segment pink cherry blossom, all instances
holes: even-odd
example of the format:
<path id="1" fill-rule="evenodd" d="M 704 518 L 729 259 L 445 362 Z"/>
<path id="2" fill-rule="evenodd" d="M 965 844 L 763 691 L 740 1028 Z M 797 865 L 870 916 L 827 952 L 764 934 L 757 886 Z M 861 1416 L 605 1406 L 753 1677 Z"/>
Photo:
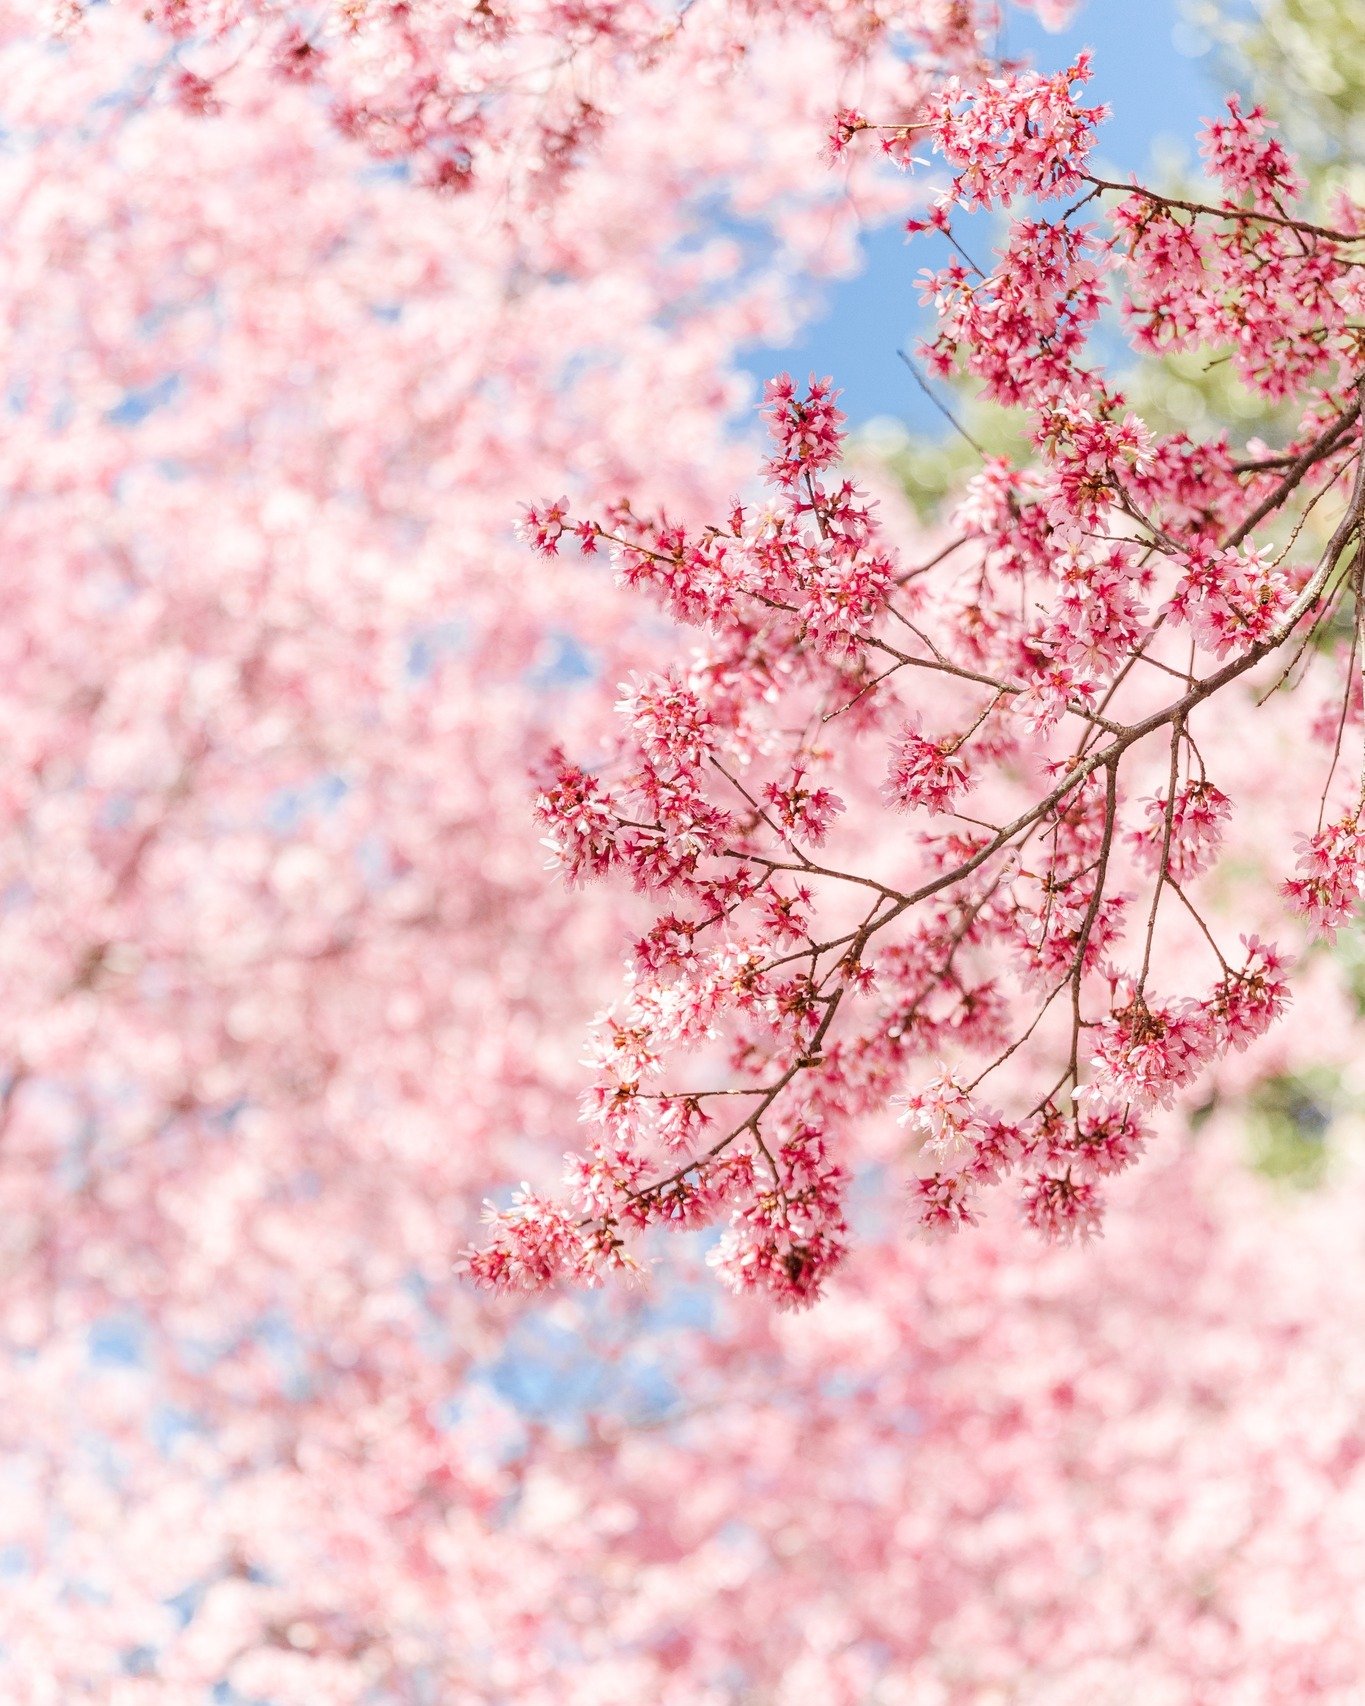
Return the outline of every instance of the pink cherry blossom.
<path id="1" fill-rule="evenodd" d="M 725 1204 L 741 1268 L 774 1272 L 772 1208 L 787 1186 L 765 1131 L 812 1126 L 836 1155 L 887 1105 L 904 1105 L 918 1219 L 936 1231 L 976 1223 L 990 1194 L 1017 1173 L 1025 1220 L 1050 1240 L 1089 1239 L 1105 1211 L 1095 1180 L 1126 1168 L 1147 1144 L 1146 1118 L 1188 1104 L 1228 1055 L 1245 1052 L 1289 1009 L 1288 955 L 1252 935 L 1240 967 L 1202 890 L 1229 850 L 1239 743 L 1305 670 L 1365 521 L 1361 396 L 1346 318 L 1360 306 L 1354 214 L 1330 229 L 1299 215 L 1300 180 L 1260 114 L 1231 104 L 1204 143 L 1223 198 L 1202 202 L 1096 178 L 1087 165 L 1103 111 L 1077 103 L 1085 59 L 1051 79 L 1023 70 L 945 85 L 903 124 L 844 111 L 836 126 L 842 156 L 876 134 L 903 166 L 924 129 L 958 173 L 924 226 L 952 235 L 954 214 L 989 204 L 1012 210 L 1005 241 L 989 272 L 960 255 L 927 282 L 938 333 L 924 345 L 931 368 L 974 377 L 986 394 L 1023 412 L 1037 459 L 1020 468 L 989 460 L 956 507 L 947 546 L 911 548 L 841 464 L 843 423 L 831 380 L 776 378 L 765 391 L 767 492 L 698 527 L 628 502 L 597 519 L 542 506 L 531 531 L 552 547 L 563 529 L 613 549 L 622 580 L 698 633 L 686 697 L 659 698 L 673 735 L 633 696 L 592 793 L 566 788 L 570 874 L 622 867 L 663 906 L 659 940 L 687 947 L 637 958 L 627 1008 L 667 1096 L 716 1100 L 706 1156 L 767 1154 L 777 1188 Z M 1150 431 L 1096 364 L 1087 335 L 1114 277 L 1129 290 L 1127 318 L 1136 345 L 1233 343 L 1244 382 L 1264 395 L 1298 398 L 1300 435 L 1281 455 Z M 1324 934 L 1346 921 L 1361 890 L 1355 813 L 1309 839 L 1284 896 Z M 1316 784 L 1325 804 L 1352 734 L 1357 642 L 1340 626 L 1345 695 L 1339 717 L 1317 716 Z M 677 1194 L 702 1189 L 706 1168 L 674 1177 L 647 1122 L 630 1122 L 631 1167 Z M 1304 514 L 1323 501 L 1330 519 L 1326 543 L 1291 563 Z M 785 1301 L 810 1301 L 845 1248 L 841 1233 Z M 998 1071 L 1014 1095 L 1002 1113 L 981 1114 L 976 1087 Z M 1255 546 L 1254 531 L 1284 519 L 1291 549 Z M 1087 224 L 1046 204 L 1086 188 Z M 739 975 L 694 943 L 714 928 Z M 597 1229 L 611 1236 L 622 1216 L 605 1208 Z"/>
<path id="2" fill-rule="evenodd" d="M 1353 915 L 1365 890 L 1365 831 L 1361 829 L 1359 809 L 1311 835 L 1299 836 L 1296 845 L 1299 852 L 1295 875 L 1285 880 L 1285 894 L 1292 908 L 1307 920 L 1315 933 L 1330 940 Z"/>
<path id="3" fill-rule="evenodd" d="M 20 1706 L 268 1701 L 274 1706 L 565 1706 L 1155 1701 L 1353 1702 L 1360 1697 L 1365 1265 L 1348 1126 L 1362 1058 L 1348 952 L 1301 938 L 1348 931 L 1360 896 L 1361 210 L 1343 190 L 1322 212 L 1262 113 L 1236 100 L 1205 131 L 1206 189 L 1109 183 L 1084 60 L 1051 77 L 995 60 L 996 7 L 939 0 L 709 4 L 198 0 L 0 5 L 7 384 L 0 957 L 0 1698 Z M 927 359 L 1014 410 L 1019 458 L 986 457 L 926 520 L 867 451 L 845 446 L 837 380 L 775 381 L 756 425 L 738 356 L 793 327 L 799 279 L 848 267 L 862 219 L 911 214 L 980 259 L 936 271 Z M 1112 298 L 1136 352 L 1193 348 L 1279 407 L 1277 441 L 1139 420 L 1093 324 Z M 1245 1166 L 1247 1107 L 1279 1109 L 1305 1152 L 1330 1128 L 1319 1191 L 1277 1189 Z M 960 221 L 984 206 L 1003 219 L 995 256 Z"/>

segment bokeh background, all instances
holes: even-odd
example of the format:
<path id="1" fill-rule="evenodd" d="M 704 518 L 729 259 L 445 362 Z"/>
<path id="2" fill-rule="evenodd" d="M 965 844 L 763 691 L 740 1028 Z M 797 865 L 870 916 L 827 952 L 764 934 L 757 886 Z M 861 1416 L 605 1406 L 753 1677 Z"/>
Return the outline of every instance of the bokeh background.
<path id="1" fill-rule="evenodd" d="M 907 1238 L 893 1157 L 868 1140 L 854 1198 L 860 1253 L 825 1304 L 798 1317 L 725 1296 L 706 1269 L 707 1236 L 672 1240 L 647 1288 L 510 1300 L 475 1293 L 457 1267 L 485 1196 L 553 1178 L 574 1133 L 585 1025 L 616 988 L 632 900 L 547 879 L 529 808 L 532 772 L 552 739 L 589 748 L 615 681 L 675 638 L 588 564 L 547 574 L 512 533 L 520 501 L 634 490 L 696 518 L 754 480 L 756 386 L 776 368 L 836 376 L 855 430 L 854 460 L 907 542 L 974 460 L 898 356 L 921 328 L 914 275 L 939 257 L 900 235 L 910 188 L 861 179 L 847 195 L 804 188 L 828 117 L 826 16 L 741 21 L 757 125 L 727 100 L 703 8 L 676 61 L 642 73 L 601 140 L 601 173 L 560 179 L 544 201 L 433 193 L 421 158 L 377 151 L 307 78 L 278 73 L 291 7 L 224 47 L 175 37 L 175 5 L 55 7 L 55 40 L 23 4 L 0 7 L 5 417 L 0 585 L 3 1070 L 0 1106 L 0 1700 L 30 1706 L 899 1706 L 1355 1702 L 1365 1696 L 1365 1198 L 1358 1161 L 1365 957 L 1357 931 L 1309 964 L 1297 1016 L 1245 1072 L 1220 1084 L 1125 1190 L 1099 1248 L 1045 1252 L 1004 1223 L 949 1256 Z M 1058 30 L 1010 6 L 1004 47 L 1050 70 L 1093 46 L 1107 165 L 1177 184 L 1197 176 L 1196 125 L 1230 87 L 1267 100 L 1321 191 L 1360 180 L 1365 28 L 1357 0 L 1281 0 L 1224 9 L 1093 0 Z M 1195 358 L 1135 370 L 1129 393 L 1154 423 L 1277 437 L 1287 426 Z M 1018 446 L 1019 425 L 960 391 L 941 397 L 989 448 Z M 403 76 L 387 38 L 355 76 L 391 94 Z M 867 73 L 872 95 L 895 85 L 900 48 Z"/>

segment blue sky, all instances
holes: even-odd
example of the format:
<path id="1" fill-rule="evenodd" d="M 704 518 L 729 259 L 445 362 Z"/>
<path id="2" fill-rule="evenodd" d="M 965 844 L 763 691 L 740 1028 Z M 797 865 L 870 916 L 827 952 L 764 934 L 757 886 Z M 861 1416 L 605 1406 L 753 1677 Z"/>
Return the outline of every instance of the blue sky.
<path id="1" fill-rule="evenodd" d="M 1102 130 L 1096 160 L 1123 175 L 1147 167 L 1155 150 L 1194 159 L 1198 123 L 1221 103 L 1223 89 L 1210 53 L 1185 19 L 1182 0 L 1089 0 L 1068 30 L 1048 35 L 1030 16 L 1009 6 L 1003 42 L 1011 55 L 1027 56 L 1044 71 L 1063 67 L 1083 45 L 1095 51 L 1095 76 L 1087 98 L 1109 104 L 1113 115 Z M 865 269 L 856 277 L 829 287 L 822 308 L 796 343 L 775 349 L 756 348 L 745 365 L 760 381 L 786 366 L 797 376 L 832 374 L 844 392 L 843 406 L 855 424 L 881 415 L 902 419 L 918 430 L 938 430 L 942 423 L 895 353 L 923 323 L 915 281 L 921 267 L 942 264 L 926 238 L 910 244 L 896 225 L 872 231 L 864 240 Z"/>

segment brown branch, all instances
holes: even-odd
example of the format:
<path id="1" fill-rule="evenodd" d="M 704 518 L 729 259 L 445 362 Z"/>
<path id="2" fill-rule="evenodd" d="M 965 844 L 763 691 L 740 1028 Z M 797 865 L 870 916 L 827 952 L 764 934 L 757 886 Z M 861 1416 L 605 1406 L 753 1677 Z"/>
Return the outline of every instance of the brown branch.
<path id="1" fill-rule="evenodd" d="M 1117 814 L 1117 780 L 1118 760 L 1116 755 L 1106 769 L 1105 816 L 1094 889 L 1079 933 L 1071 976 L 1073 1026 L 1069 1062 L 1070 1077 L 1074 1083 L 1079 1078 L 1079 1035 L 1082 1024 L 1081 1001 L 1085 955 L 1102 900 Z"/>
<path id="2" fill-rule="evenodd" d="M 1352 234 L 1280 214 L 1263 213 L 1248 209 L 1221 207 L 1167 195 L 1148 189 L 1136 183 L 1122 183 L 1083 173 L 1083 179 L 1101 190 L 1139 196 L 1153 204 L 1169 208 L 1178 208 L 1196 215 L 1206 215 L 1226 220 L 1260 223 L 1287 228 L 1299 233 L 1318 236 L 1335 243 L 1353 244 L 1365 241 L 1365 233 Z"/>
<path id="3" fill-rule="evenodd" d="M 1274 489 L 1224 541 L 1222 548 L 1226 550 L 1239 546 L 1259 524 L 1291 495 L 1307 471 L 1337 448 L 1345 434 L 1361 414 L 1361 399 L 1358 386 L 1357 400 L 1324 434 L 1291 462 L 1284 476 Z"/>

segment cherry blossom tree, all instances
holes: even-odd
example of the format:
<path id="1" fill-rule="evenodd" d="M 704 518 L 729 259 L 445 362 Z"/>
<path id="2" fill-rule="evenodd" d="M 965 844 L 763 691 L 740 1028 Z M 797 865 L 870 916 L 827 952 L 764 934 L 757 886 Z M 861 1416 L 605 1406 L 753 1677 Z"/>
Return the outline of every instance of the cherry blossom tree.
<path id="1" fill-rule="evenodd" d="M 472 1264 L 482 1280 L 524 1286 L 631 1265 L 629 1236 L 653 1225 L 730 1222 L 713 1258 L 731 1284 L 806 1303 L 846 1252 L 847 1130 L 898 1101 L 921 1230 L 941 1234 L 976 1222 L 985 1197 L 1008 1180 L 1029 1223 L 1047 1239 L 1088 1238 L 1100 1225 L 1105 1184 L 1149 1145 L 1153 1115 L 1199 1089 L 1211 1065 L 1257 1041 L 1288 1004 L 1287 954 L 1250 932 L 1236 946 L 1204 916 L 1234 805 L 1221 783 L 1228 745 L 1256 740 L 1265 703 L 1310 675 L 1322 691 L 1292 782 L 1313 782 L 1292 861 L 1281 854 L 1281 910 L 1327 941 L 1351 919 L 1364 888 L 1360 539 L 1365 520 L 1359 263 L 1365 213 L 1342 192 L 1323 225 L 1300 205 L 1304 184 L 1259 110 L 1232 97 L 1200 142 L 1214 199 L 1192 200 L 1095 176 L 1088 163 L 1102 109 L 1084 105 L 1085 56 L 1052 78 L 1025 71 L 970 87 L 951 80 L 907 117 L 877 123 L 848 108 L 834 122 L 836 155 L 871 134 L 894 159 L 931 146 L 953 175 L 915 230 L 942 230 L 958 254 L 922 280 L 938 324 L 922 355 L 933 374 L 965 370 L 995 402 L 1027 411 L 1038 457 L 1025 467 L 989 457 L 920 563 L 893 554 L 866 494 L 840 471 L 841 419 L 829 381 L 768 386 L 768 500 L 741 504 L 699 532 L 621 502 L 602 519 L 574 520 L 561 503 L 529 509 L 524 531 L 542 554 L 610 549 L 620 577 L 707 637 L 683 668 L 634 679 L 618 705 L 625 727 L 603 772 L 560 758 L 539 807 L 569 881 L 623 870 L 661 909 L 632 951 L 627 997 L 602 1020 L 586 1114 L 596 1134 L 571 1167 L 565 1204 L 522 1193 Z M 1299 425 L 1284 448 L 1151 432 L 1106 378 L 1089 338 L 1114 278 L 1134 347 L 1224 349 L 1249 390 L 1294 406 Z M 998 205 L 1012 214 L 989 270 L 972 259 L 953 220 Z M 1304 529 L 1320 502 L 1331 523 L 1325 539 Z"/>
<path id="2" fill-rule="evenodd" d="M 1288 1206 L 1237 1161 L 1238 1105 L 1263 1075 L 1353 1059 L 1352 1013 L 1330 951 L 1306 951 L 1285 1022 L 1287 915 L 1345 933 L 1356 861 L 1354 210 L 1300 205 L 1290 163 L 1247 107 L 1209 131 L 1210 201 L 1095 183 L 1082 81 L 996 63 L 991 9 L 964 4 L 536 7 L 132 0 L 3 9 L 6 398 L 2 1194 L 0 1680 L 16 1703 L 804 1702 L 1351 1698 L 1360 1673 L 1359 1187 L 1352 1177 Z M 927 529 L 882 470 L 844 471 L 833 385 L 769 387 L 766 493 L 744 427 L 737 350 L 794 324 L 800 278 L 849 266 L 859 220 L 910 213 L 978 252 L 963 213 L 1009 201 L 1006 262 L 982 276 L 965 256 L 927 283 L 940 323 L 922 358 L 1019 408 L 1038 444 L 1028 466 L 988 461 Z M 1125 290 L 1137 343 L 1234 347 L 1244 382 L 1296 412 L 1285 444 L 1180 439 L 1132 418 L 1087 340 L 1105 297 Z M 643 1260 L 642 1233 L 665 1223 L 708 1230 L 670 1242 L 654 1287 L 514 1294 Z M 552 1178 L 580 1111 L 582 1018 L 612 999 L 630 942 L 631 988 L 594 1035 L 586 1144 L 559 1199 Z M 534 1180 L 468 1262 L 485 1191 Z M 1054 1237 L 1092 1230 L 1112 1193 L 1103 1242 L 1046 1251 L 1007 1207 Z M 708 1284 L 708 1262 L 741 1290 L 822 1306 L 790 1316 Z M 566 893 L 545 875 L 541 833 L 571 877 L 610 879 Z M 913 1235 L 972 1217 L 988 1224 L 943 1246 Z"/>

